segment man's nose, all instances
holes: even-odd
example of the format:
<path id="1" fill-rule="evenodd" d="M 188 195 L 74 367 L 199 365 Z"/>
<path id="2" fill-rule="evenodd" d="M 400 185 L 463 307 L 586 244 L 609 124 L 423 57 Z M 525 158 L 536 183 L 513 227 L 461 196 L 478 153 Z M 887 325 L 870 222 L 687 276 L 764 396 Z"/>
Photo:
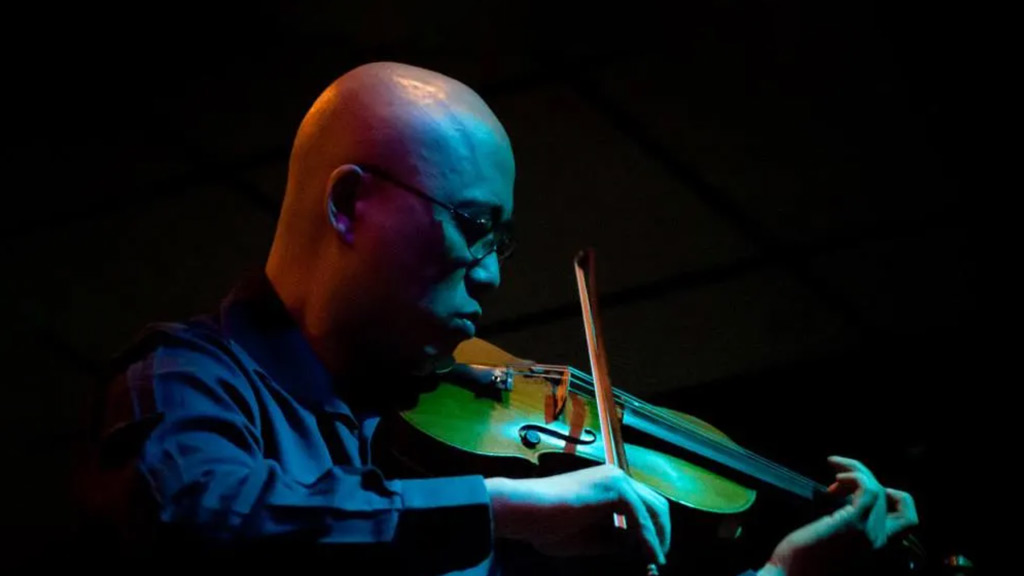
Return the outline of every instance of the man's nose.
<path id="1" fill-rule="evenodd" d="M 468 268 L 467 275 L 470 291 L 475 295 L 478 293 L 486 293 L 496 290 L 500 285 L 501 277 L 500 264 L 496 253 L 492 252 Z"/>

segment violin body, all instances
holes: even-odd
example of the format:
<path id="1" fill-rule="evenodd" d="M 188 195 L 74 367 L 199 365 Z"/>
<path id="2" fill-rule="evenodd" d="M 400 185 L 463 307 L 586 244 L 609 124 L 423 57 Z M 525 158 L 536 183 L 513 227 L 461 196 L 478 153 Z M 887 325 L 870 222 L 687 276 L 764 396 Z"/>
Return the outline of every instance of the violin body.
<path id="1" fill-rule="evenodd" d="M 412 406 L 399 411 L 396 418 L 388 419 L 377 436 L 389 447 L 388 454 L 376 463 L 390 475 L 407 477 L 469 474 L 512 477 L 544 476 L 604 463 L 604 445 L 594 397 L 569 386 L 571 368 L 559 367 L 541 370 L 485 341 L 473 338 L 456 348 L 454 368 L 440 375 Z M 803 496 L 804 503 L 814 503 L 825 488 L 744 450 L 713 426 L 693 416 L 639 402 L 646 416 L 714 447 L 711 458 L 748 474 L 753 482 L 741 481 L 742 475 L 717 473 L 684 450 L 669 452 L 644 445 L 624 443 L 629 475 L 679 505 L 687 517 L 680 530 L 690 542 L 703 542 L 696 549 L 708 554 L 711 547 L 737 539 L 759 492 L 753 487 L 779 487 L 763 505 L 776 506 L 775 494 Z M 912 539 L 904 541 L 897 564 L 920 563 L 921 553 Z M 617 403 L 619 421 L 630 421 L 631 402 Z M 796 516 L 791 512 L 782 514 L 792 521 Z M 773 543 L 781 531 L 765 542 Z M 771 552 L 767 549 L 754 552 L 762 555 Z M 691 548 L 690 561 L 697 555 Z M 706 446 L 697 443 L 698 452 Z"/>
<path id="2" fill-rule="evenodd" d="M 478 338 L 463 343 L 454 354 L 461 369 L 442 377 L 435 390 L 422 394 L 415 408 L 401 412 L 401 417 L 410 425 L 437 441 L 465 455 L 528 462 L 538 470 L 554 460 L 579 459 L 578 466 L 598 464 L 603 461 L 604 446 L 594 400 L 560 386 L 559 376 L 524 373 L 509 374 L 524 361 Z M 662 494 L 666 498 L 689 508 L 716 514 L 737 514 L 748 509 L 755 501 L 755 491 L 688 461 L 640 445 L 626 444 L 626 450 L 631 476 Z M 726 436 L 710 425 L 694 417 L 673 411 L 665 411 L 726 441 Z M 528 473 L 529 468 L 502 461 L 502 468 L 518 468 Z M 573 467 L 563 462 L 555 467 Z"/>

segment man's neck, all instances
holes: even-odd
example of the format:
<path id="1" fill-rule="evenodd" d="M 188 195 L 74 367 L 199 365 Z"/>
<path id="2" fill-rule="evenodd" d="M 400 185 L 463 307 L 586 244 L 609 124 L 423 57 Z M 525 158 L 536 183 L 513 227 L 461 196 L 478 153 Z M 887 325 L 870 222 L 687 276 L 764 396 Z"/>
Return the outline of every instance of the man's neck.
<path id="1" fill-rule="evenodd" d="M 358 313 L 364 306 L 349 306 L 342 310 L 330 309 L 330 302 L 322 306 L 311 300 L 309 293 L 288 291 L 302 284 L 276 281 L 268 273 L 271 283 L 291 318 L 314 353 L 335 383 L 337 394 L 347 402 L 368 405 L 384 405 L 393 401 L 402 404 L 414 401 L 420 391 L 429 386 L 437 372 L 449 367 L 454 359 L 442 357 L 435 359 L 418 351 L 403 350 L 376 333 L 380 323 L 377 319 L 363 318 Z M 331 302 L 351 302 L 354 300 L 336 296 Z"/>
<path id="2" fill-rule="evenodd" d="M 333 334 L 302 330 L 304 336 L 335 382 L 337 392 L 347 403 L 375 411 L 390 408 L 412 407 L 423 390 L 432 387 L 437 372 L 448 366 L 449 362 L 443 361 L 414 362 L 390 345 L 374 338 L 368 329 L 353 328 Z"/>

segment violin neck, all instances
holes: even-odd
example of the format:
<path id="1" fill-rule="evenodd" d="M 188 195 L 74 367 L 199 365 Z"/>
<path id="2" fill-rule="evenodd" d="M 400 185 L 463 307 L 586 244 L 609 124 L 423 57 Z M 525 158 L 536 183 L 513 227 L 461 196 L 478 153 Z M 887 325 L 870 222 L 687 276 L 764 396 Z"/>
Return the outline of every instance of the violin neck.
<path id="1" fill-rule="evenodd" d="M 648 435 L 699 457 L 725 476 L 742 476 L 736 480 L 754 480 L 774 487 L 813 503 L 818 503 L 830 499 L 826 487 L 749 451 L 721 437 L 692 426 L 679 426 L 676 419 L 669 419 L 653 414 L 626 409 L 624 416 L 624 426 Z"/>

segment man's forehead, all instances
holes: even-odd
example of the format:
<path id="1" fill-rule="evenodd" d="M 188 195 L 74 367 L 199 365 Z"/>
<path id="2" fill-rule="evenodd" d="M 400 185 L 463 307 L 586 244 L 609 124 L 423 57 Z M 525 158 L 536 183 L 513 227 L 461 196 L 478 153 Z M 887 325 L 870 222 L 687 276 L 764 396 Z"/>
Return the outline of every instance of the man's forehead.
<path id="1" fill-rule="evenodd" d="M 470 215 L 481 217 L 507 219 L 511 217 L 512 204 L 511 193 L 500 192 L 492 188 L 478 188 L 474 189 L 464 189 L 450 195 L 449 203 Z"/>
<path id="2" fill-rule="evenodd" d="M 506 217 L 511 210 L 513 199 L 514 166 L 508 146 L 492 133 L 476 131 L 450 134 L 426 143 L 419 151 L 413 150 L 411 156 L 416 159 L 417 180 L 440 199 L 460 208 L 471 209 L 485 209 L 489 215 L 492 208 L 499 208 Z"/>
<path id="3" fill-rule="evenodd" d="M 504 215 L 511 212 L 514 165 L 510 144 L 504 130 L 493 116 L 481 117 L 477 111 L 459 107 L 444 99 L 428 98 L 423 101 L 407 102 L 408 105 L 376 119 L 376 162 L 400 179 L 413 185 L 445 202 L 466 210 L 483 208 L 486 215 L 491 215 L 493 207 L 500 207 Z"/>

